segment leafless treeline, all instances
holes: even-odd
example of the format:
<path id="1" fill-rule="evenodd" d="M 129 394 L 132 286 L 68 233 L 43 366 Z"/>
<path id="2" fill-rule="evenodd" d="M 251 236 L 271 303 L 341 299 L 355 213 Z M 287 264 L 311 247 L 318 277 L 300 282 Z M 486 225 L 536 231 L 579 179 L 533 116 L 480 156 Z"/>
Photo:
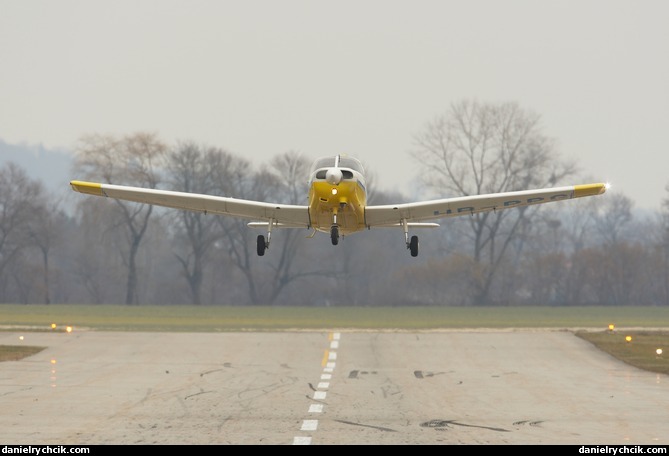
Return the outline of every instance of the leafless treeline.
<path id="1" fill-rule="evenodd" d="M 256 256 L 256 231 L 241 220 L 73 194 L 69 202 L 57 201 L 19 167 L 11 163 L 0 169 L 0 303 L 90 303 L 232 305 L 316 305 L 669 305 L 669 201 L 660 213 L 635 218 L 631 200 L 617 190 L 603 196 L 442 220 L 440 229 L 419 231 L 422 253 L 414 259 L 407 252 L 401 230 L 381 229 L 356 233 L 333 247 L 327 235 L 301 230 L 274 230 L 272 244 L 265 257 Z M 538 116 L 511 103 L 496 105 L 465 101 L 453 105 L 416 136 L 413 155 L 424 167 L 421 180 L 425 198 L 497 192 L 585 182 L 573 165 L 560 158 L 551 140 L 542 135 Z M 155 135 L 141 132 L 122 137 L 95 134 L 82 138 L 77 148 L 73 176 L 78 179 L 306 205 L 307 174 L 312 158 L 293 151 L 277 155 L 270 164 L 257 170 L 247 158 L 191 141 L 167 146 Z M 406 196 L 371 191 L 369 204 L 407 201 Z M 71 216 L 63 207 L 77 206 Z"/>

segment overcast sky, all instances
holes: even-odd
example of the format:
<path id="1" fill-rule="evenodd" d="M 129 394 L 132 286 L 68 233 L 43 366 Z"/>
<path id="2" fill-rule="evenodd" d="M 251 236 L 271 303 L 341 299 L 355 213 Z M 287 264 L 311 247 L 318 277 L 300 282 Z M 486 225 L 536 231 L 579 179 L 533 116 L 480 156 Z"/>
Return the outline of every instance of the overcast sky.
<path id="1" fill-rule="evenodd" d="M 82 134 L 156 132 L 166 141 L 191 140 L 251 158 L 256 163 L 292 149 L 313 158 L 341 152 L 361 158 L 383 189 L 410 190 L 417 170 L 410 157 L 414 136 L 423 131 L 427 122 L 446 111 L 451 103 L 467 99 L 496 103 L 511 101 L 541 116 L 545 134 L 556 139 L 562 157 L 576 160 L 589 181 L 608 181 L 640 208 L 659 209 L 669 181 L 669 0 L 568 0 L 552 1 L 524 0 L 411 1 L 373 0 L 302 1 L 284 0 L 93 1 L 0 0 L 0 138 L 11 143 L 43 143 L 46 147 L 72 149 Z"/>

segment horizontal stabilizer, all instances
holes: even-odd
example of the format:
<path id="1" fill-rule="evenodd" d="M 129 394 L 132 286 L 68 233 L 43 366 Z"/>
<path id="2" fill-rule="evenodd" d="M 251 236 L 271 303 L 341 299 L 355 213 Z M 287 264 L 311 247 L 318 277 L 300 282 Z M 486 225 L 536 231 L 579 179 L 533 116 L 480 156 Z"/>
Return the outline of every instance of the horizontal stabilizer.
<path id="1" fill-rule="evenodd" d="M 284 223 L 275 223 L 271 224 L 273 228 L 305 228 L 305 226 L 303 225 Z M 269 226 L 269 222 L 250 222 L 246 225 L 252 228 L 266 228 Z"/>
<path id="2" fill-rule="evenodd" d="M 406 224 L 410 228 L 436 228 L 441 225 L 437 223 L 426 223 L 414 222 L 410 222 Z M 392 223 L 390 224 L 374 225 L 374 228 L 379 227 L 404 228 L 404 225 L 400 223 Z"/>

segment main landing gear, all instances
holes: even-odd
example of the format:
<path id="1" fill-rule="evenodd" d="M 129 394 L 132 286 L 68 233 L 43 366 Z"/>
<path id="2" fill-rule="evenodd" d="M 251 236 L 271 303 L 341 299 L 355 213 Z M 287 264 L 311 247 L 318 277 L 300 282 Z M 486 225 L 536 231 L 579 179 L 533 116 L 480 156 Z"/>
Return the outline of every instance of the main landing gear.
<path id="1" fill-rule="evenodd" d="M 404 232 L 406 245 L 409 250 L 412 257 L 417 257 L 419 249 L 419 244 L 418 237 L 414 235 L 409 240 L 408 227 L 408 223 L 405 218 L 402 222 Z"/>
<path id="2" fill-rule="evenodd" d="M 410 251 L 412 257 L 416 257 L 418 255 L 418 251 L 419 245 L 418 237 L 414 235 L 408 243 L 407 241 L 407 247 Z"/>
<path id="3" fill-rule="evenodd" d="M 269 247 L 271 235 L 271 232 L 274 221 L 273 219 L 269 219 L 268 226 L 267 238 L 262 235 L 258 235 L 257 240 L 257 252 L 258 256 L 264 256 L 265 252 Z"/>
<path id="4" fill-rule="evenodd" d="M 257 252 L 258 256 L 263 256 L 265 252 L 269 245 L 269 243 L 265 241 L 265 236 L 261 235 L 258 235 L 257 240 Z"/>

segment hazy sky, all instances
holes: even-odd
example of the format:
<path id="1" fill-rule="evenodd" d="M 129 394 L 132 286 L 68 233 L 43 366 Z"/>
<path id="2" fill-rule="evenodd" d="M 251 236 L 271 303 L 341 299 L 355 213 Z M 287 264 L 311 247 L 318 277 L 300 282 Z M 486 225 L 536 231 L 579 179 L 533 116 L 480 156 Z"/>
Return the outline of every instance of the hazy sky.
<path id="1" fill-rule="evenodd" d="M 0 0 L 0 138 L 11 143 L 41 143 L 48 147 L 72 149 L 83 134 L 153 131 L 166 141 L 191 140 L 252 158 L 255 163 L 293 149 L 312 158 L 341 152 L 361 158 L 383 189 L 409 190 L 417 170 L 409 155 L 415 135 L 453 103 L 466 99 L 497 103 L 511 101 L 541 115 L 545 134 L 556 139 L 562 157 L 576 159 L 588 181 L 608 181 L 641 208 L 658 209 L 669 182 L 669 0 L 581 0 L 577 1 L 463 0 L 364 0 L 310 1 L 276 0 L 100 1 Z"/>

